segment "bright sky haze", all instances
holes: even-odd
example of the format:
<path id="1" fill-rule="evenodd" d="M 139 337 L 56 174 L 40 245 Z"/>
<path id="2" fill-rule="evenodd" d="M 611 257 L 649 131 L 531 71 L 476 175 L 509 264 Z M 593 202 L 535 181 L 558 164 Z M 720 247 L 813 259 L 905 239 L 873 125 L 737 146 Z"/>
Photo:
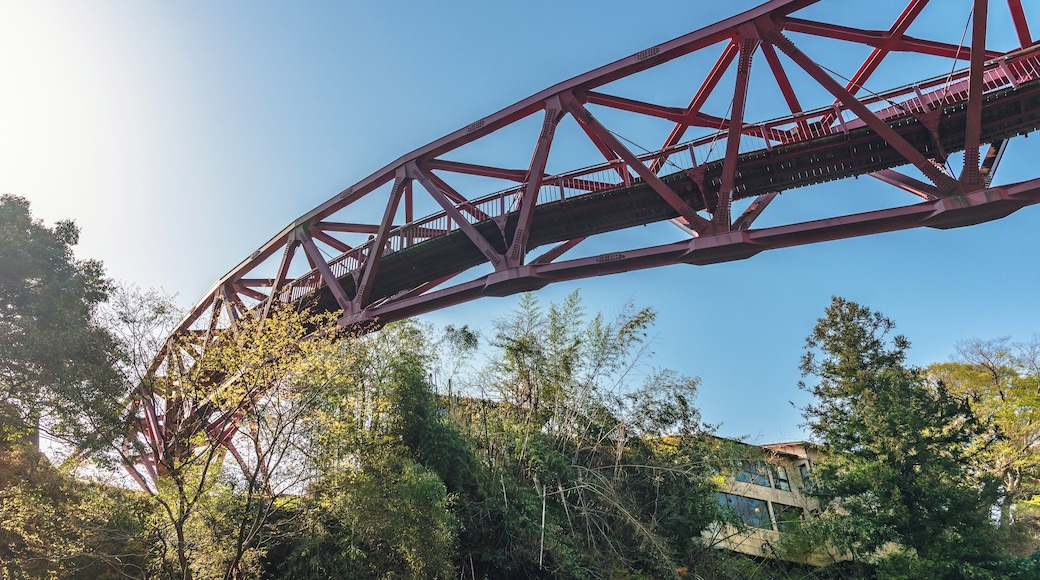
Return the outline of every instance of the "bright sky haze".
<path id="1" fill-rule="evenodd" d="M 113 278 L 177 293 L 184 306 L 194 303 L 213 282 L 296 218 L 394 159 L 556 83 L 754 7 L 757 0 L 662 2 L 477 2 L 472 0 L 290 3 L 0 0 L 0 192 L 26 196 L 45 223 L 71 218 L 83 229 L 77 256 L 101 259 Z M 537 294 L 545 305 L 580 287 L 588 309 L 611 315 L 629 300 L 659 311 L 652 364 L 703 378 L 699 401 L 706 422 L 723 423 L 719 433 L 760 443 L 805 438 L 798 408 L 808 400 L 797 388 L 799 356 L 806 336 L 833 294 L 882 310 L 911 339 L 915 364 L 948 359 L 958 340 L 1009 335 L 1021 341 L 1040 331 L 1039 207 L 985 224 L 945 231 L 921 229 L 765 252 L 747 260 L 703 267 L 675 266 L 548 286 Z M 761 218 L 762 226 L 908 203 L 905 194 L 867 177 L 784 192 Z M 647 76 L 617 84 L 617 93 L 669 106 L 685 106 L 703 75 L 704 62 L 677 63 Z M 823 0 L 804 16 L 875 29 L 888 29 L 905 2 Z M 968 22 L 971 0 L 934 0 L 907 33 L 958 44 Z M 517 304 L 512 298 L 486 298 L 425 316 L 436 325 L 467 324 L 490 335 L 493 321 Z M 998 185 L 1040 177 L 1040 136 L 1013 138 L 995 177 Z M 950 71 L 950 60 L 894 58 L 866 86 L 876 92 Z M 684 234 L 667 223 L 619 233 L 580 250 L 586 254 L 676 241 Z M 805 51 L 832 70 L 851 77 L 868 49 L 809 43 Z M 510 167 L 526 167 L 532 141 L 511 142 L 506 134 L 477 154 Z M 759 120 L 782 115 L 785 106 L 775 86 L 756 85 L 753 77 L 747 113 Z M 669 126 L 629 124 L 620 116 L 607 126 L 649 150 L 659 147 Z M 548 170 L 562 171 L 592 164 L 587 152 L 554 144 Z M 1015 44 L 1005 2 L 990 2 L 990 29 L 1008 33 L 1004 51 Z M 831 98 L 791 74 L 806 110 L 831 103 Z M 719 116 L 726 114 L 732 83 L 723 82 L 705 110 Z M 1040 32 L 1040 4 L 1025 2 L 1034 35 Z M 366 218 L 378 222 L 381 206 Z M 759 53 L 753 66 L 766 67 Z"/>

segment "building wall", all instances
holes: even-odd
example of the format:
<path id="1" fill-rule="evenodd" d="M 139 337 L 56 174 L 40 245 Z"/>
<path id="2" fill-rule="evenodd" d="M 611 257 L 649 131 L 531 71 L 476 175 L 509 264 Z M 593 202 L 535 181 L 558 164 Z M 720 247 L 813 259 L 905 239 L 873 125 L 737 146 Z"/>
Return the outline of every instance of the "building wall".
<path id="1" fill-rule="evenodd" d="M 814 447 L 803 442 L 792 442 L 764 446 L 736 445 L 739 457 L 732 458 L 733 472 L 726 474 L 717 496 L 721 505 L 744 524 L 740 527 L 725 523 L 718 523 L 704 532 L 703 537 L 712 546 L 761 557 L 778 558 L 779 542 L 785 527 L 794 525 L 818 508 L 816 501 L 805 494 L 813 461 L 818 455 Z M 821 552 L 807 557 L 806 564 L 823 565 L 846 559 L 839 554 Z"/>

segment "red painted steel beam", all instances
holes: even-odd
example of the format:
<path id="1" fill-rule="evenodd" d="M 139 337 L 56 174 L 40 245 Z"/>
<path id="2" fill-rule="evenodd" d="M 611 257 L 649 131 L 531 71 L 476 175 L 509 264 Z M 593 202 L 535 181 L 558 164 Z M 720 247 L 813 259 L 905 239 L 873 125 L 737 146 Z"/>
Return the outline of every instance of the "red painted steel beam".
<path id="1" fill-rule="evenodd" d="M 554 98 L 546 102 L 542 128 L 533 153 L 525 184 L 521 194 L 518 221 L 510 244 L 505 253 L 507 266 L 511 267 L 520 265 L 527 250 L 527 243 L 536 204 L 542 183 L 542 179 L 556 128 L 564 113 L 559 98 Z"/>
<path id="2" fill-rule="evenodd" d="M 753 55 L 760 43 L 757 33 L 751 24 L 738 29 L 740 37 L 740 47 L 730 123 L 718 201 L 712 219 L 713 231 L 725 231 L 731 228 L 730 206 L 733 198 L 742 126 Z"/>
<path id="3" fill-rule="evenodd" d="M 314 228 L 320 230 L 331 231 L 347 233 L 376 234 L 379 230 L 380 224 L 345 223 L 324 221 L 316 224 Z"/>
<path id="4" fill-rule="evenodd" d="M 894 170 L 887 169 L 868 174 L 872 177 L 922 198 L 928 200 L 934 200 L 941 197 L 941 192 L 933 185 L 925 183 Z"/>
<path id="5" fill-rule="evenodd" d="M 347 295 L 336 276 L 334 276 L 329 267 L 312 240 L 306 233 L 301 231 L 299 235 L 302 244 L 306 254 L 310 257 L 312 262 L 316 264 L 316 268 L 320 274 L 322 282 L 330 289 L 340 308 L 346 313 L 353 313 L 354 304 Z M 379 244 L 375 247 L 381 247 Z"/>
<path id="6" fill-rule="evenodd" d="M 458 209 L 469 214 L 478 220 L 482 221 L 491 218 L 487 214 L 476 207 L 464 196 L 458 192 L 438 176 L 431 172 L 424 172 L 425 178 L 435 185 L 437 190 L 448 199 L 457 204 Z"/>
<path id="7" fill-rule="evenodd" d="M 404 199 L 405 209 L 405 224 L 413 223 L 414 219 L 413 188 L 413 182 L 410 180 L 405 183 Z"/>
<path id="8" fill-rule="evenodd" d="M 371 288 L 380 263 L 384 248 L 402 197 L 405 183 L 407 177 L 403 168 L 398 171 L 388 200 L 384 214 L 374 241 L 371 245 L 369 253 L 365 261 L 364 270 L 353 301 L 353 310 L 358 311 L 363 309 L 368 305 Z"/>
<path id="9" fill-rule="evenodd" d="M 506 180 L 513 181 L 518 183 L 523 182 L 526 178 L 526 171 L 515 169 L 507 169 L 488 166 L 437 159 L 431 159 L 423 162 L 423 166 L 428 170 L 442 170 L 452 172 Z"/>
<path id="10" fill-rule="evenodd" d="M 271 292 L 263 310 L 262 319 L 267 319 L 274 301 L 278 300 L 278 295 L 283 285 L 286 281 L 288 271 L 292 261 L 295 251 L 300 242 L 294 238 L 290 238 L 286 243 L 283 250 L 283 255 L 271 287 Z"/>
<path id="11" fill-rule="evenodd" d="M 221 308 L 224 301 L 224 294 L 222 292 L 217 294 L 212 302 L 212 306 L 210 312 L 210 320 L 207 327 L 204 343 L 208 344 L 212 335 L 213 335 L 217 328 L 221 313 Z M 263 295 L 262 301 L 267 299 L 267 295 Z"/>
<path id="12" fill-rule="evenodd" d="M 645 165 L 633 154 L 605 127 L 586 109 L 571 96 L 566 94 L 562 104 L 574 118 L 589 132 L 594 134 L 620 156 L 627 163 L 630 168 L 638 173 L 641 178 L 645 180 L 656 193 L 688 222 L 691 228 L 698 232 L 708 232 L 712 227 L 710 222 L 697 214 L 694 210 L 657 177 L 656 173 Z"/>
<path id="13" fill-rule="evenodd" d="M 702 106 L 713 91 L 732 62 L 739 52 L 739 46 L 736 40 L 732 36 L 706 78 L 702 82 L 687 108 L 685 112 L 685 116 L 691 117 L 699 113 Z M 679 143 L 691 123 L 685 121 L 676 124 L 660 149 L 666 149 Z M 655 172 L 660 169 L 660 164 L 655 163 L 650 166 Z"/>
<path id="14" fill-rule="evenodd" d="M 310 232 L 311 236 L 342 253 L 345 253 L 353 250 L 353 247 L 330 235 L 317 227 Z"/>
<path id="15" fill-rule="evenodd" d="M 870 31 L 844 26 L 805 20 L 794 18 L 789 18 L 783 22 L 783 29 L 789 32 L 797 32 L 878 47 L 885 45 L 887 33 L 882 31 Z M 965 49 L 957 45 L 905 36 L 903 36 L 892 46 L 891 51 L 902 52 L 911 52 L 948 58 L 958 58 L 966 53 Z M 986 51 L 987 59 L 997 58 L 1004 53 L 997 51 Z"/>
<path id="16" fill-rule="evenodd" d="M 883 40 L 875 47 L 846 85 L 846 90 L 853 94 L 857 93 L 872 75 L 891 51 L 899 46 L 905 32 L 927 4 L 929 0 L 911 0 L 904 9 L 888 32 L 882 35 Z M 834 116 L 830 116 L 824 119 L 823 124 L 828 126 L 834 120 Z"/>
<path id="17" fill-rule="evenodd" d="M 779 192 L 772 192 L 757 197 L 745 210 L 738 219 L 734 221 L 732 229 L 736 231 L 748 230 L 753 223 L 773 200 L 779 195 Z"/>
<path id="18" fill-rule="evenodd" d="M 407 168 L 409 176 L 420 183 L 429 194 L 442 208 L 451 219 L 457 224 L 467 237 L 489 261 L 497 268 L 503 263 L 504 259 L 473 226 L 449 200 L 434 179 L 420 167 L 412 165 Z"/>
<path id="19" fill-rule="evenodd" d="M 243 317 L 243 313 L 247 311 L 239 298 L 232 288 L 230 283 L 226 283 L 221 293 L 222 302 L 230 323 L 232 330 L 237 331 L 238 321 Z M 216 308 L 213 313 L 216 314 Z"/>
<path id="20" fill-rule="evenodd" d="M 268 295 L 262 293 L 257 291 L 252 288 L 237 283 L 234 287 L 236 292 L 243 294 L 259 302 L 262 302 L 268 298 Z"/>
<path id="21" fill-rule="evenodd" d="M 551 283 L 684 263 L 702 265 L 744 259 L 762 251 L 921 227 L 944 229 L 976 224 L 1004 217 L 1023 207 L 1040 203 L 1040 178 L 1029 181 L 976 192 L 955 197 L 924 201 L 914 205 L 747 231 L 736 231 L 658 246 L 545 264 L 534 264 L 494 274 L 432 293 L 387 303 L 382 307 L 366 314 L 366 320 L 379 319 L 381 324 L 422 314 L 482 297 L 498 283 L 499 287 L 511 281 L 519 293 L 523 288 L 540 287 Z"/>
<path id="22" fill-rule="evenodd" d="M 239 278 L 236 283 L 244 286 L 255 287 L 269 287 L 273 285 L 273 279 L 269 278 Z"/>
<path id="23" fill-rule="evenodd" d="M 1002 158 L 1007 146 L 1008 140 L 1001 140 L 990 145 L 984 158 L 980 170 L 984 185 L 988 188 L 991 184 L 996 170 Z"/>
<path id="24" fill-rule="evenodd" d="M 1008 4 L 1012 17 L 1013 22 L 1019 41 L 1021 48 L 1027 48 L 1033 44 L 1032 37 L 1024 11 L 1021 0 L 1008 0 Z"/>
<path id="25" fill-rule="evenodd" d="M 630 112 L 665 119 L 678 123 L 682 123 L 686 114 L 686 110 L 678 107 L 668 107 L 626 98 L 594 92 L 586 92 L 585 97 L 587 103 L 599 105 Z"/>
<path id="26" fill-rule="evenodd" d="M 953 193 L 958 189 L 955 182 L 937 169 L 934 165 L 895 131 L 840 85 L 799 49 L 770 22 L 762 22 L 762 36 L 786 54 L 821 85 L 834 95 L 845 107 L 851 110 L 871 128 L 880 135 L 906 159 L 914 165 L 945 193 Z"/>
<path id="27" fill-rule="evenodd" d="M 974 0 L 969 85 L 963 167 L 960 180 L 967 191 L 972 191 L 983 187 L 979 166 L 980 141 L 982 126 L 983 90 L 983 80 L 988 13 L 988 0 Z"/>
<path id="28" fill-rule="evenodd" d="M 764 56 L 771 70 L 779 88 L 792 114 L 797 114 L 802 112 L 802 108 L 788 77 L 783 67 L 778 58 L 772 45 L 765 43 L 760 46 Z"/>
<path id="29" fill-rule="evenodd" d="M 541 264 L 550 263 L 586 239 L 584 238 L 575 238 L 577 239 L 568 240 L 559 244 L 555 247 L 547 251 L 533 260 L 531 264 Z"/>

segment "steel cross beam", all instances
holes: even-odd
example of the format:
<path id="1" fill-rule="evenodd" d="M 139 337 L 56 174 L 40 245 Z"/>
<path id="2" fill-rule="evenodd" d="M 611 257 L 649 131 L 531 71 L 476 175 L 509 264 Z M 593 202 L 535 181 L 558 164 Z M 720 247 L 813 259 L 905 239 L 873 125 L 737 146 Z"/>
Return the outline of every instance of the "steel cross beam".
<path id="1" fill-rule="evenodd" d="M 746 258 L 764 250 L 916 227 L 949 228 L 996 219 L 1040 200 L 1040 180 L 993 187 L 994 172 L 1011 137 L 1040 129 L 1040 46 L 1034 44 L 1022 0 L 1007 0 L 1008 31 L 988 26 L 989 0 L 972 0 L 974 16 L 970 47 L 905 35 L 912 23 L 926 17 L 928 0 L 880 0 L 877 7 L 894 6 L 892 25 L 884 30 L 869 30 L 807 18 L 801 10 L 822 1 L 834 4 L 845 0 L 771 0 L 753 9 L 561 82 L 398 158 L 300 216 L 218 280 L 186 316 L 148 371 L 156 390 L 141 389 L 132 407 L 139 416 L 139 439 L 151 442 L 151 458 L 140 461 L 152 478 L 159 453 L 174 452 L 179 428 L 199 420 L 212 435 L 232 447 L 238 409 L 212 409 L 212 403 L 176 394 L 163 370 L 186 373 L 196 356 L 247 318 L 265 320 L 276 303 L 286 302 L 341 313 L 340 323 L 372 329 L 388 322 L 486 296 L 508 295 L 554 282 L 673 264 L 708 264 Z M 756 219 L 804 186 L 866 174 L 907 193 L 907 205 L 891 209 L 756 229 Z M 584 240 L 607 232 L 671 219 L 684 221 L 696 236 L 688 240 L 568 260 L 561 257 Z M 667 62 L 678 69 L 687 56 L 715 64 L 702 76 L 674 73 L 675 84 L 693 89 L 680 108 L 614 93 L 611 83 L 648 74 Z M 947 59 L 933 74 L 912 86 L 877 92 L 860 90 L 883 64 L 905 52 Z M 541 130 L 523 146 L 530 156 L 488 164 L 468 155 L 467 145 L 489 143 L 499 132 L 540 114 Z M 640 119 L 673 123 L 659 151 L 632 152 L 598 107 L 621 111 Z M 872 48 L 867 60 L 849 63 L 848 79 L 819 65 L 815 38 Z M 556 174 L 545 171 L 560 150 L 592 143 L 606 163 Z M 777 119 L 753 118 L 763 96 L 751 90 L 761 77 L 777 87 L 788 116 Z M 965 152 L 965 166 L 958 181 L 934 163 L 957 150 Z M 807 108 L 805 83 L 816 83 L 830 94 L 820 108 Z M 501 192 L 460 185 L 460 178 L 511 182 Z M 776 51 L 780 49 L 810 79 L 793 82 Z M 1020 48 L 1006 53 L 993 48 L 995 36 L 1015 38 Z M 899 167 L 913 165 L 930 183 L 902 174 Z M 750 203 L 736 219 L 731 219 L 731 204 L 742 199 Z M 301 247 L 309 269 L 301 274 L 293 261 Z M 682 143 L 689 128 L 711 131 Z M 576 123 L 581 132 L 556 131 L 560 123 Z M 969 69 L 949 73 L 970 52 Z M 751 67 L 759 50 L 768 66 Z M 467 278 L 463 274 L 483 265 L 492 267 Z M 414 181 L 430 194 L 414 196 Z M 716 159 L 706 154 L 717 146 L 724 153 Z M 532 260 L 529 253 L 543 245 L 548 248 Z M 803 33 L 796 46 L 785 34 Z M 381 217 L 362 207 L 383 207 Z M 981 160 L 980 145 L 991 144 Z"/>

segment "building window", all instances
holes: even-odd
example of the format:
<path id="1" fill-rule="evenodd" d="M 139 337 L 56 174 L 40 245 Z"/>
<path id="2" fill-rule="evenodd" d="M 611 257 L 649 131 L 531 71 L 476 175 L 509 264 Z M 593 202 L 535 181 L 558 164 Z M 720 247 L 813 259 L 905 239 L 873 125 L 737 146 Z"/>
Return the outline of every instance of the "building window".
<path id="1" fill-rule="evenodd" d="M 773 502 L 772 506 L 776 529 L 781 532 L 787 530 L 793 529 L 801 520 L 803 516 L 803 510 L 799 507 Z"/>
<path id="2" fill-rule="evenodd" d="M 785 491 L 791 491 L 791 487 L 786 469 L 784 466 L 774 466 L 772 470 L 772 474 L 775 488 Z"/>
<path id="3" fill-rule="evenodd" d="M 772 529 L 772 525 L 770 521 L 767 503 L 761 500 L 721 492 L 716 494 L 719 504 L 727 511 L 734 515 L 749 527 Z"/>
<path id="4" fill-rule="evenodd" d="M 770 487 L 770 483 L 767 469 L 764 462 L 755 460 L 735 460 L 736 469 L 735 478 L 737 481 L 749 483 L 766 487 Z"/>
<path id="5" fill-rule="evenodd" d="M 801 478 L 801 482 L 802 488 L 807 489 L 807 490 L 811 489 L 810 484 L 808 465 L 803 463 L 798 466 L 799 472 Z"/>

